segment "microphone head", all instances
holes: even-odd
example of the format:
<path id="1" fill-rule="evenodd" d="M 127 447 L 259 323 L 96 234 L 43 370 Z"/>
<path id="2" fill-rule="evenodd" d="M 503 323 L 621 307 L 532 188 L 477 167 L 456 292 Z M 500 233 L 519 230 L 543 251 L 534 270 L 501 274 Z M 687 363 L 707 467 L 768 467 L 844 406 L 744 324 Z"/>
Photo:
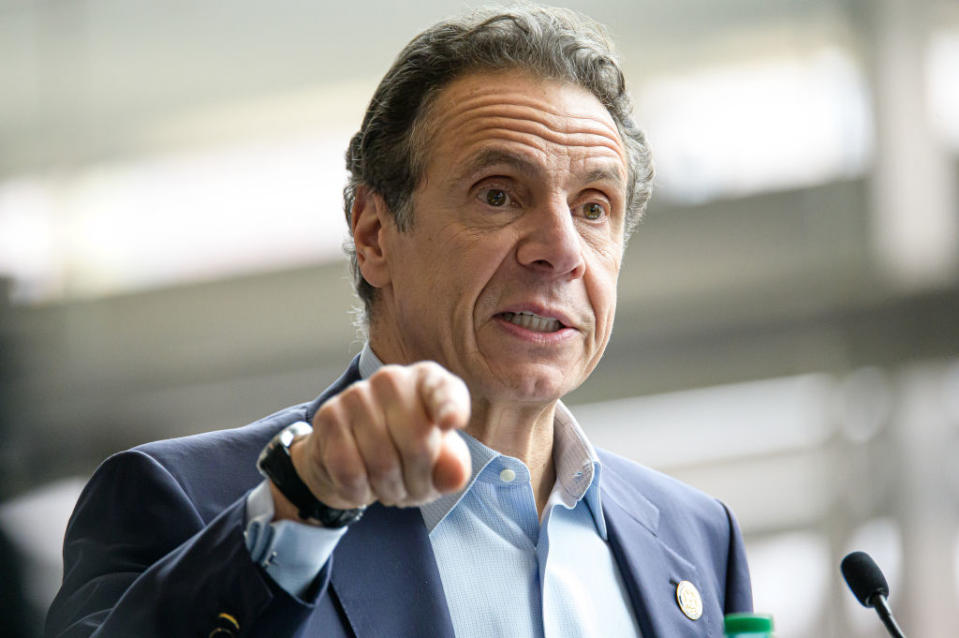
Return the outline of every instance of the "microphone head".
<path id="1" fill-rule="evenodd" d="M 868 608 L 874 605 L 874 598 L 877 594 L 887 598 L 889 592 L 888 584 L 880 569 L 874 561 L 866 552 L 856 551 L 847 555 L 841 562 L 841 572 L 850 589 L 860 603 Z"/>

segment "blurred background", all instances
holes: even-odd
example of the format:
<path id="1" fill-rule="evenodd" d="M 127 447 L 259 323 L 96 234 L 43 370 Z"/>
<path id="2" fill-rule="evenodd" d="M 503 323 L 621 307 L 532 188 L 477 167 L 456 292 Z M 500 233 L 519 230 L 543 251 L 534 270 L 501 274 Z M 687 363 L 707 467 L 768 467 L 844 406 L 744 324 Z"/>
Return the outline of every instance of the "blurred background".
<path id="1" fill-rule="evenodd" d="M 609 25 L 631 83 L 638 120 L 648 132 L 659 172 L 653 201 L 626 254 L 614 338 L 596 374 L 568 400 L 595 442 L 699 486 L 732 505 L 746 534 L 757 608 L 775 614 L 780 638 L 884 636 L 880 623 L 848 594 L 837 567 L 851 549 L 870 551 L 890 578 L 892 605 L 907 633 L 932 638 L 959 634 L 959 4 L 954 0 L 593 0 L 566 3 Z M 23 559 L 24 593 L 39 615 L 60 583 L 59 549 L 66 521 L 83 483 L 106 455 L 148 440 L 241 425 L 320 392 L 362 346 L 349 314 L 354 302 L 340 246 L 346 234 L 342 215 L 343 153 L 376 84 L 399 50 L 419 29 L 472 5 L 458 2 L 189 2 L 0 0 L 0 411 L 4 429 L 0 455 L 0 524 Z"/>

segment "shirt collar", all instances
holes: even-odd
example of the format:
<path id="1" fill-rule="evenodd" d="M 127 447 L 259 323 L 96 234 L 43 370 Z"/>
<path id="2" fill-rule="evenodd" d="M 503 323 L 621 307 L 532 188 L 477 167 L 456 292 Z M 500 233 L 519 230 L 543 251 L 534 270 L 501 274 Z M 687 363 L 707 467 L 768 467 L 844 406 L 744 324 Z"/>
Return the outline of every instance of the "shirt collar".
<path id="1" fill-rule="evenodd" d="M 574 508 L 579 500 L 585 500 L 601 538 L 607 540 L 607 530 L 603 514 L 599 487 L 601 464 L 596 452 L 573 415 L 560 400 L 556 406 L 554 418 L 554 457 L 556 480 L 550 499 L 551 504 L 555 499 L 569 509 Z M 420 507 L 428 531 L 432 532 L 474 486 L 480 474 L 493 460 L 502 455 L 465 432 L 459 431 L 470 453 L 472 469 L 470 478 L 463 490 L 442 495 L 439 499 Z M 360 354 L 359 372 L 365 380 L 384 365 L 366 342 Z"/>
<path id="2" fill-rule="evenodd" d="M 461 491 L 444 494 L 434 501 L 420 506 L 421 510 L 428 532 L 432 532 L 439 524 L 459 503 L 473 487 L 483 470 L 501 454 L 464 432 L 457 431 L 466 444 L 470 454 L 471 462 L 471 476 L 465 487 Z"/>
<path id="3" fill-rule="evenodd" d="M 578 500 L 583 499 L 589 508 L 598 532 L 603 539 L 607 540 L 607 531 L 602 509 L 600 486 L 601 463 L 595 449 L 589 441 L 578 422 L 562 401 L 558 401 L 556 407 L 554 417 L 554 449 L 553 453 L 556 475 L 555 493 L 566 507 L 572 509 Z"/>
<path id="4" fill-rule="evenodd" d="M 359 357 L 358 368 L 361 376 L 364 380 L 368 378 L 384 365 L 383 363 L 372 350 L 368 341 L 364 345 Z"/>

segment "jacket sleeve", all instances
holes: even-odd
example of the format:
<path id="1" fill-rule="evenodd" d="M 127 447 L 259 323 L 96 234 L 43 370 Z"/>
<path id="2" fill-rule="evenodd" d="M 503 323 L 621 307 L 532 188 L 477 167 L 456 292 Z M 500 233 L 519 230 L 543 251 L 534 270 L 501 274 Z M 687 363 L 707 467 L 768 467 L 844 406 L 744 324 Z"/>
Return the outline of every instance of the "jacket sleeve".
<path id="1" fill-rule="evenodd" d="M 310 601 L 298 600 L 279 587 L 253 561 L 243 539 L 246 494 L 206 522 L 183 487 L 169 471 L 148 454 L 135 450 L 115 455 L 101 465 L 81 495 L 69 523 L 64 544 L 64 581 L 47 617 L 46 637 L 132 637 L 207 636 L 219 626 L 222 630 L 213 634 L 219 637 L 254 635 L 255 627 L 270 627 L 270 635 L 292 635 L 311 613 L 316 599 L 327 590 L 331 561 L 324 567 L 312 588 Z"/>
<path id="2" fill-rule="evenodd" d="M 729 546 L 727 555 L 726 578 L 724 613 L 749 612 L 753 611 L 753 604 L 750 578 L 743 539 L 739 526 L 732 512 L 723 504 L 728 521 L 729 529 Z"/>

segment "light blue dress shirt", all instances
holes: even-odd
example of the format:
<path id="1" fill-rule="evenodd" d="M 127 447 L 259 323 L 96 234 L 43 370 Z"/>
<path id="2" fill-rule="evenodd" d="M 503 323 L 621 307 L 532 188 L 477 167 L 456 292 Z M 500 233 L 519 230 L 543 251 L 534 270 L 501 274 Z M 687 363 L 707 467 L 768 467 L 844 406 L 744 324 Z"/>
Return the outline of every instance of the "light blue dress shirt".
<path id="1" fill-rule="evenodd" d="M 528 468 L 518 459 L 501 454 L 461 431 L 471 456 L 472 474 L 467 487 L 420 508 L 434 550 L 456 638 L 488 638 L 493 636 L 558 638 L 593 637 L 597 638 L 638 637 L 640 633 L 623 579 L 608 544 L 599 486 L 601 467 L 598 457 L 570 412 L 559 402 L 554 419 L 554 458 L 556 481 L 541 520 L 538 516 Z M 272 523 L 273 502 L 265 481 L 248 496 L 246 540 L 252 556 L 283 589 L 300 596 L 328 559 L 345 529 L 329 530 L 287 521 Z M 366 379 L 382 365 L 367 343 L 360 357 L 360 373 Z"/>

